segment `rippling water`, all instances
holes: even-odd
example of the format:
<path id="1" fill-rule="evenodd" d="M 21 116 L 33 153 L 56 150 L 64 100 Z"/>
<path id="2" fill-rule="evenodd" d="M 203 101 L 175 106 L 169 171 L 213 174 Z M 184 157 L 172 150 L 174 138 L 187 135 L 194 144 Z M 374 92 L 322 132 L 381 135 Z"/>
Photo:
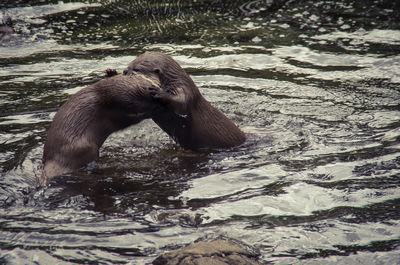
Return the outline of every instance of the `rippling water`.
<path id="1" fill-rule="evenodd" d="M 4 34 L 0 41 L 0 157 L 1 167 L 0 190 L 0 262 L 10 264 L 149 263 L 160 254 L 203 237 L 223 235 L 243 241 L 259 250 L 262 264 L 400 264 L 400 7 L 393 1 L 232 1 L 116 1 L 64 2 L 44 1 L 40 4 L 21 0 L 1 2 L 0 22 L 11 18 L 14 34 Z M 161 51 L 172 55 L 193 78 L 206 98 L 225 113 L 246 132 L 248 139 L 241 147 L 209 154 L 200 154 L 180 149 L 150 119 L 111 136 L 101 150 L 101 158 L 95 166 L 70 175 L 56 178 L 46 190 L 37 187 L 43 145 L 50 122 L 58 108 L 72 93 L 102 78 L 104 68 L 124 69 L 131 60 L 145 51 Z"/>

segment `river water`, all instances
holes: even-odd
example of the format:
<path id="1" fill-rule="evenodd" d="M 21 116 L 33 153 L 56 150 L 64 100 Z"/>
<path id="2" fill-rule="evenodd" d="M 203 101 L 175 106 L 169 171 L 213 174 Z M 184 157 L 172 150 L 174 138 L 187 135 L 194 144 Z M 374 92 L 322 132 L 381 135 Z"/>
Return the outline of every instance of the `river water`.
<path id="1" fill-rule="evenodd" d="M 0 264 L 149 264 L 160 254 L 187 244 L 199 238 L 230 237 L 252 246 L 260 253 L 260 262 L 270 264 L 400 264 L 400 9 L 396 1 L 209 1 L 79 1 L 1 1 L 1 20 L 11 19 L 14 33 L 4 35 L 0 41 Z M 101 157 L 95 165 L 69 175 L 55 178 L 47 189 L 38 188 L 37 183 L 46 131 L 58 107 L 78 90 L 102 78 L 104 68 L 116 68 L 120 73 L 131 60 L 146 51 L 160 51 L 172 55 L 193 78 L 205 97 L 245 131 L 248 139 L 242 146 L 208 154 L 200 154 L 181 149 L 150 120 L 113 134 L 101 148 Z"/>

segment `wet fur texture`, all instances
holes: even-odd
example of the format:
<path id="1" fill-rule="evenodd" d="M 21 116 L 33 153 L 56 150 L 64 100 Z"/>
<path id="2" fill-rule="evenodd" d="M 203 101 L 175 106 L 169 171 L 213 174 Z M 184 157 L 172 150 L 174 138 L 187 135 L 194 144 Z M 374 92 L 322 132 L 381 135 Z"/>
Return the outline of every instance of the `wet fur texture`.
<path id="1" fill-rule="evenodd" d="M 99 149 L 110 134 L 134 124 L 138 123 L 144 119 L 149 118 L 159 105 L 149 93 L 157 90 L 157 83 L 141 75 L 134 75 L 128 76 L 116 75 L 100 81 L 81 90 L 69 98 L 60 108 L 54 117 L 53 121 L 48 131 L 46 142 L 44 146 L 43 161 L 43 171 L 40 180 L 41 184 L 45 186 L 52 177 L 74 171 L 97 159 L 99 155 Z"/>
<path id="2" fill-rule="evenodd" d="M 239 128 L 220 111 L 214 107 L 203 97 L 191 78 L 171 56 L 156 52 L 148 52 L 133 60 L 123 74 L 128 75 L 139 73 L 159 79 L 162 90 L 155 91 L 151 94 L 164 105 L 164 109 L 160 110 L 153 116 L 153 120 L 179 144 L 185 148 L 197 151 L 204 149 L 226 148 L 236 146 L 242 144 L 245 140 L 245 135 Z"/>

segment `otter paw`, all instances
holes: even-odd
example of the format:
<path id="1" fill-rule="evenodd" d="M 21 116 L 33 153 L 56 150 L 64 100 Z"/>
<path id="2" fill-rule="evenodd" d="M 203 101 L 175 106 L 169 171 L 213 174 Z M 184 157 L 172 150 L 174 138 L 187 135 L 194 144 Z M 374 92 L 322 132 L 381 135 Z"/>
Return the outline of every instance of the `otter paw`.
<path id="1" fill-rule="evenodd" d="M 105 77 L 111 77 L 119 74 L 117 72 L 115 69 L 111 69 L 109 68 L 105 70 L 104 69 Z"/>
<path id="2" fill-rule="evenodd" d="M 166 93 L 162 91 L 161 88 L 160 88 L 156 86 L 150 86 L 148 89 L 150 95 L 154 98 L 161 98 L 163 97 L 162 94 Z"/>

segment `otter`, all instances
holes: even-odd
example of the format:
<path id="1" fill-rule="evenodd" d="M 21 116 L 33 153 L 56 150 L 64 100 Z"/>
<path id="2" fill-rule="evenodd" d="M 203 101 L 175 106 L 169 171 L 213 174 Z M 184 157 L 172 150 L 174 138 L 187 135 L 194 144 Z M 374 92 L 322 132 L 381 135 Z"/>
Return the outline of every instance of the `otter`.
<path id="1" fill-rule="evenodd" d="M 40 179 L 41 185 L 47 185 L 49 180 L 55 176 L 72 172 L 99 158 L 99 149 L 110 134 L 151 117 L 160 104 L 150 94 L 158 90 L 158 82 L 142 75 L 134 75 L 128 76 L 118 75 L 114 72 L 106 70 L 107 78 L 86 87 L 70 97 L 60 108 L 56 114 L 47 133 L 47 139 L 44 145 L 43 160 L 43 170 Z"/>
<path id="2" fill-rule="evenodd" d="M 244 133 L 229 119 L 220 111 L 211 105 L 202 95 L 192 79 L 171 56 L 157 52 L 147 52 L 133 60 L 123 74 L 128 76 L 137 73 L 143 74 L 159 80 L 161 89 L 152 92 L 151 95 L 161 103 L 164 107 L 154 114 L 152 118 L 154 122 L 179 144 L 184 148 L 196 151 L 234 147 L 243 143 L 246 138 Z"/>

